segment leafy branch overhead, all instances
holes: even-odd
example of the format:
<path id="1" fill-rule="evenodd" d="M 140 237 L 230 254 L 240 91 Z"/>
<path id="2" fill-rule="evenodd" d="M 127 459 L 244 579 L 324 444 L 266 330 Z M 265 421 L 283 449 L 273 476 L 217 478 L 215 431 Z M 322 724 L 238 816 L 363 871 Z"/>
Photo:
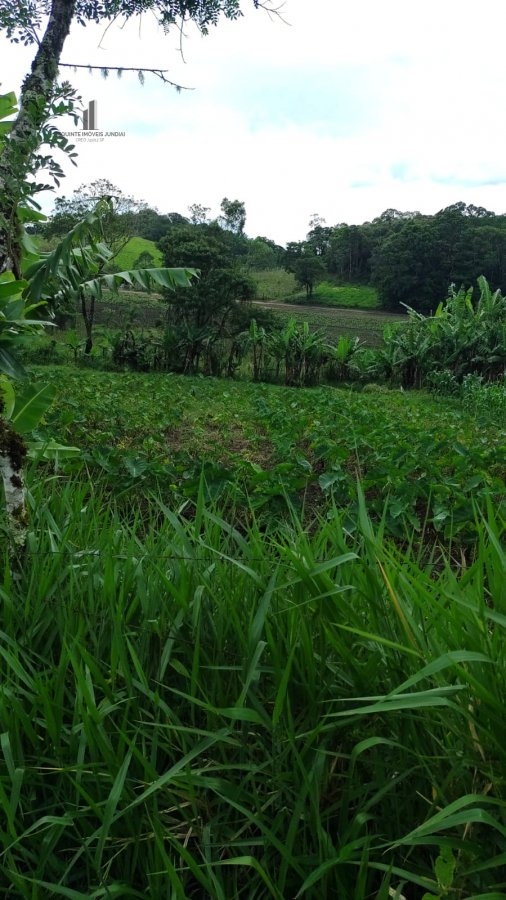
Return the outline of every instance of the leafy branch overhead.
<path id="1" fill-rule="evenodd" d="M 88 22 L 100 23 L 105 21 L 126 20 L 151 12 L 156 16 L 158 23 L 166 32 L 175 25 L 182 28 L 185 22 L 192 21 L 203 34 L 207 34 L 210 26 L 216 26 L 222 16 L 234 21 L 243 15 L 240 0 L 62 0 L 63 4 L 69 8 L 79 24 L 84 25 Z M 37 42 L 37 30 L 41 28 L 44 17 L 53 15 L 55 8 L 54 0 L 4 0 L 0 14 L 0 27 L 5 29 L 9 39 L 29 45 Z M 262 8 L 268 12 L 280 15 L 282 4 L 277 8 L 268 0 L 251 0 L 255 9 Z"/>

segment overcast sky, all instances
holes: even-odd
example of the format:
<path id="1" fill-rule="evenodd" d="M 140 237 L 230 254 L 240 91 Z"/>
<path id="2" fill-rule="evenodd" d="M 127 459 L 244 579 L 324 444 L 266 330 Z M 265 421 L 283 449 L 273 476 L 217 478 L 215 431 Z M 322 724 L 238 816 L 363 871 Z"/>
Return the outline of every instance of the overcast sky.
<path id="1" fill-rule="evenodd" d="M 504 36 L 506 13 L 503 0 L 483 0 L 480 4 L 449 0 L 352 0 L 284 0 L 283 21 L 254 10 L 252 0 L 243 0 L 244 18 L 238 22 L 223 22 L 205 38 L 189 25 L 180 56 L 178 32 L 163 36 L 149 16 L 121 28 L 74 27 L 61 61 L 102 65 L 144 66 L 168 69 L 168 77 L 194 89 L 179 93 L 148 74 L 143 87 L 133 73 L 120 79 L 62 69 L 62 75 L 76 85 L 85 101 L 97 100 L 99 129 L 126 132 L 126 136 L 90 143 L 78 142 L 78 169 L 67 164 L 60 192 L 68 196 L 77 185 L 105 176 L 122 190 L 164 211 L 187 213 L 189 204 L 202 203 L 216 217 L 223 197 L 245 201 L 247 214 L 246 231 L 250 236 L 265 235 L 283 244 L 306 237 L 310 215 L 317 212 L 329 224 L 367 222 L 389 207 L 431 213 L 460 200 L 499 212 L 506 212 L 506 142 Z M 35 50 L 11 45 L 0 38 L 0 79 L 3 91 L 18 90 Z M 51 195 L 43 207 L 52 209 Z"/>

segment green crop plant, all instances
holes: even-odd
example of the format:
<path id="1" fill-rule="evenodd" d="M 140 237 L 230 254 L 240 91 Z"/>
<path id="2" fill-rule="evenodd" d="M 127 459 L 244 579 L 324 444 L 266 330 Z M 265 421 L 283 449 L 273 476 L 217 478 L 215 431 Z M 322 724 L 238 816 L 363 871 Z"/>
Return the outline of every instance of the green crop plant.
<path id="1" fill-rule="evenodd" d="M 204 504 L 203 483 L 194 503 L 178 511 L 157 493 L 145 494 L 143 510 L 133 501 L 128 516 L 103 480 L 28 471 L 32 515 L 26 549 L 30 564 L 15 572 L 6 556 L 1 590 L 0 797 L 2 821 L 0 889 L 4 895 L 35 900 L 50 897 L 185 897 L 306 898 L 418 896 L 491 898 L 503 892 L 506 830 L 504 696 L 505 559 L 500 537 L 503 525 L 490 509 L 479 517 L 475 561 L 457 576 L 450 560 L 419 566 L 408 547 L 396 549 L 370 521 L 360 492 L 354 535 L 337 507 L 308 532 L 295 512 L 268 532 L 254 522 L 236 529 L 216 504 Z M 436 858 L 457 860 L 451 881 Z"/>

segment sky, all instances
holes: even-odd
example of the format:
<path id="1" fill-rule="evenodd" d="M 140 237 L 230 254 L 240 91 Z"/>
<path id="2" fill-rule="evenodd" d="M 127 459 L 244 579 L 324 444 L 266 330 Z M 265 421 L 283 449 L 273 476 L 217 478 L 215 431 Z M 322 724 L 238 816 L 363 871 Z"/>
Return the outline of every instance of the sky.
<path id="1" fill-rule="evenodd" d="M 133 72 L 104 80 L 99 73 L 61 68 L 62 77 L 71 81 L 86 103 L 96 99 L 101 132 L 124 131 L 125 135 L 92 142 L 77 140 L 78 168 L 63 162 L 66 175 L 57 194 L 68 196 L 81 184 L 107 177 L 118 188 L 164 213 L 174 211 L 186 215 L 192 203 L 209 207 L 211 217 L 218 216 L 223 197 L 245 202 L 247 235 L 269 237 L 281 244 L 304 239 L 313 213 L 323 217 L 328 225 L 369 221 L 388 208 L 433 213 L 460 200 L 501 213 L 506 212 L 506 141 L 504 39 L 504 0 L 481 0 L 480 4 L 449 0 L 285 0 L 277 17 L 253 8 L 252 0 L 241 0 L 245 16 L 237 22 L 223 21 L 204 38 L 191 24 L 186 27 L 181 52 L 178 32 L 163 33 L 150 15 L 123 25 L 74 27 L 63 51 L 62 62 L 110 66 L 140 66 L 167 69 L 167 77 L 193 89 L 178 92 L 147 73 L 143 87 Z M 0 38 L 0 90 L 17 92 L 33 58 L 34 48 L 8 44 L 3 34 Z M 55 195 L 45 194 L 43 209 L 50 212 Z M 59 121 L 59 128 L 74 128 L 72 121 Z"/>

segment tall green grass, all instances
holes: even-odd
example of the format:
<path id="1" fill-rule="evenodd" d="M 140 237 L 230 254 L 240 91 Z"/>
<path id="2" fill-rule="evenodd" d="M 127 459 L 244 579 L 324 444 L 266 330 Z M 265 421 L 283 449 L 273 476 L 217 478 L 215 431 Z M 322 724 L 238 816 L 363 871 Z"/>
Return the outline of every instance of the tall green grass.
<path id="1" fill-rule="evenodd" d="M 282 300 L 296 292 L 297 288 L 294 275 L 281 268 L 257 271 L 252 269 L 249 273 L 250 277 L 254 280 L 257 286 L 257 300 Z"/>
<path id="2" fill-rule="evenodd" d="M 500 898 L 506 889 L 506 748 L 505 697 L 506 557 L 500 541 L 505 529 L 490 507 L 478 521 L 478 549 L 472 566 L 449 559 L 432 567 L 386 544 L 381 523 L 374 531 L 360 498 L 358 531 L 350 537 L 336 509 L 308 535 L 295 515 L 268 532 L 258 527 L 252 514 L 248 526 L 239 531 L 199 497 L 195 505 L 173 510 L 155 496 L 119 509 L 99 485 L 53 474 L 45 479 L 32 473 L 32 529 L 24 558 L 14 562 L 5 553 L 0 634 L 0 802 L 2 813 L 0 891 L 6 898 L 249 898 L 308 898 L 433 897 Z"/>

